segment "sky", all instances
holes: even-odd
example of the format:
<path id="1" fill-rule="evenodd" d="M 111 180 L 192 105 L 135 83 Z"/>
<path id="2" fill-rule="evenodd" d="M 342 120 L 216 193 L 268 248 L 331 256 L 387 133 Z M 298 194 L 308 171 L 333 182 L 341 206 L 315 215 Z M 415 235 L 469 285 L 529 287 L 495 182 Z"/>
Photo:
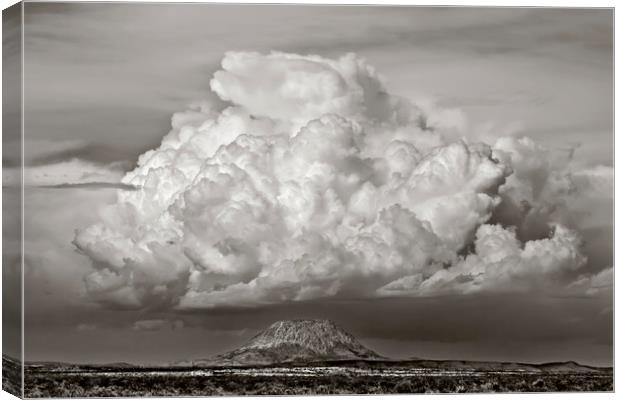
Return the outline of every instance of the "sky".
<path id="1" fill-rule="evenodd" d="M 209 356 L 240 345 L 276 319 L 329 317 L 374 350 L 387 356 L 540 362 L 570 359 L 595 365 L 611 365 L 612 357 L 612 12 L 605 10 L 362 7 L 27 3 L 25 7 L 25 274 L 25 360 L 162 363 Z M 5 151 L 3 165 L 18 167 L 17 152 Z M 9 169 L 4 186 L 16 183 Z"/>

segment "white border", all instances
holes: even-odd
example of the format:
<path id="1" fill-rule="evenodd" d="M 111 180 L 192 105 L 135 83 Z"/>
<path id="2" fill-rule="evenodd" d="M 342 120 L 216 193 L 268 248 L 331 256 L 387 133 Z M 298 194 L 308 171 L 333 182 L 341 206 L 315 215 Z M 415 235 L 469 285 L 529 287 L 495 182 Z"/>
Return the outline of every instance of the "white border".
<path id="1" fill-rule="evenodd" d="M 215 0 L 202 1 L 196 0 L 135 0 L 133 1 L 121 0 L 25 0 L 26 3 L 34 3 L 38 2 L 47 3 L 52 3 L 56 2 L 65 3 L 181 3 L 191 3 L 204 4 L 211 3 L 234 4 L 292 4 L 337 5 L 365 5 L 388 6 L 392 5 L 413 6 L 432 6 L 451 7 L 455 6 L 466 7 L 518 7 L 522 8 L 541 7 L 580 8 L 615 8 L 614 2 L 610 0 L 591 0 L 587 1 L 581 0 L 566 1 L 550 0 L 541 0 L 537 1 L 527 0 L 520 1 L 510 0 L 478 0 L 474 1 L 458 0 L 439 1 L 435 0 L 418 1 L 412 0 L 302 0 L 295 1 L 289 0 L 273 1 L 275 0 L 243 0 L 237 1 Z M 8 5 L 16 3 L 14 0 L 0 0 L 8 4 L 2 8 L 8 7 Z"/>

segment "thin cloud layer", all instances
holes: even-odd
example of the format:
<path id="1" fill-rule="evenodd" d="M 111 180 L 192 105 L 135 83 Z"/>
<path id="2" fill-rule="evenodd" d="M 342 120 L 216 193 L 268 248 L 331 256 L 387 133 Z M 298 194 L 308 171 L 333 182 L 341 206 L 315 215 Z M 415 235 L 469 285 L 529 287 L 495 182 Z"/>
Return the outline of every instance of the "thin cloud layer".
<path id="1" fill-rule="evenodd" d="M 175 320 L 171 321 L 159 319 L 152 319 L 150 320 L 143 320 L 135 321 L 132 327 L 133 330 L 148 331 L 171 330 L 183 329 L 185 323 L 181 320 Z"/>
<path id="2" fill-rule="evenodd" d="M 40 166 L 26 166 L 23 171 L 23 177 L 21 167 L 7 168 L 3 169 L 3 177 L 2 175 L 3 186 L 12 187 L 19 187 L 23 180 L 23 184 L 28 187 L 57 187 L 77 185 L 91 185 L 95 184 L 112 185 L 118 185 L 124 174 L 125 167 L 125 163 L 121 162 L 106 164 L 101 164 L 82 160 L 74 157 L 73 159 Z"/>
<path id="3" fill-rule="evenodd" d="M 350 298 L 403 295 L 415 296 L 486 291 L 549 291 L 595 293 L 604 274 L 594 277 L 581 250 L 582 240 L 563 198 L 593 184 L 601 188 L 604 171 L 581 172 L 575 185 L 569 159 L 556 160 L 530 138 L 494 138 L 488 143 L 477 142 L 475 132 L 468 132 L 458 111 L 425 107 L 388 93 L 380 74 L 352 53 L 335 60 L 294 54 L 230 52 L 223 58 L 222 69 L 214 74 L 210 87 L 222 102 L 201 104 L 172 116 L 172 129 L 158 148 L 142 154 L 135 169 L 125 175 L 121 182 L 139 189 L 119 192 L 117 203 L 105 210 L 99 223 L 77 232 L 73 244 L 92 261 L 94 269 L 84 280 L 88 295 L 104 304 L 132 308 L 202 308 L 248 306 L 333 297 Z"/>

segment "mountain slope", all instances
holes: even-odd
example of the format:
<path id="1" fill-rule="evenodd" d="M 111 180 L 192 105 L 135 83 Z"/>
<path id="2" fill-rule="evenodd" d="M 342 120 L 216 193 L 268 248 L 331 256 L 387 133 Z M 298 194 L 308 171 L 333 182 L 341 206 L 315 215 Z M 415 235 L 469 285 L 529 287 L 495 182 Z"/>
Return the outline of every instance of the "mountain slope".
<path id="1" fill-rule="evenodd" d="M 352 335 L 345 331 L 329 320 L 291 320 L 287 321 L 278 321 L 251 339 L 247 344 L 233 351 L 219 355 L 209 360 L 199 360 L 194 364 L 239 365 L 262 365 L 302 361 L 307 362 L 337 360 L 375 360 L 383 358 L 357 341 Z"/>

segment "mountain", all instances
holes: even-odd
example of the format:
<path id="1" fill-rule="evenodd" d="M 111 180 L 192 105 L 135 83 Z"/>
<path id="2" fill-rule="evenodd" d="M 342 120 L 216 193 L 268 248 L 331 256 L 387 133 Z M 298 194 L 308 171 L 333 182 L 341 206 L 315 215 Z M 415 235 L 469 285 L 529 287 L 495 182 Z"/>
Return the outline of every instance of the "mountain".
<path id="1" fill-rule="evenodd" d="M 193 364 L 198 365 L 204 364 L 213 365 L 263 365 L 296 362 L 309 362 L 343 360 L 380 360 L 384 358 L 361 344 L 350 334 L 329 320 L 288 320 L 276 322 L 263 331 L 252 338 L 248 343 L 237 349 L 217 356 L 211 359 L 196 360 Z"/>

